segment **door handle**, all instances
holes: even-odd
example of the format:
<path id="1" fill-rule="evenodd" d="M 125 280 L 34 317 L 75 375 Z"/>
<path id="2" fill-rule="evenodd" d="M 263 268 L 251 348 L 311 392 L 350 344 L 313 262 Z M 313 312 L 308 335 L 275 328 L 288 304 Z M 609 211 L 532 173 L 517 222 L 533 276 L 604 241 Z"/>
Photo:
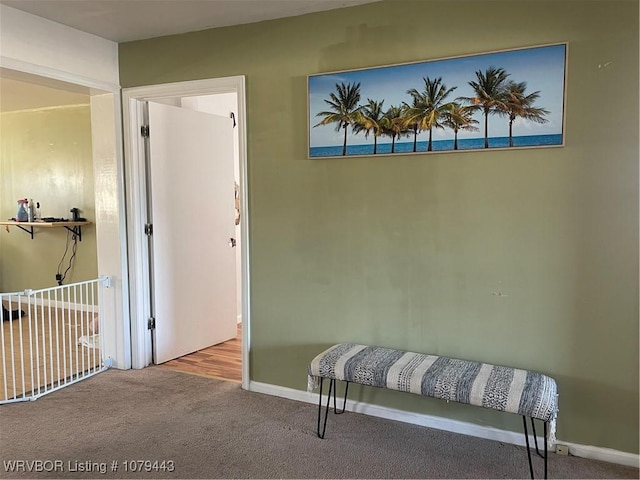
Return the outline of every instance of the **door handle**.
<path id="1" fill-rule="evenodd" d="M 228 245 L 232 248 L 236 247 L 236 243 L 237 243 L 235 238 L 231 237 L 229 240 Z"/>

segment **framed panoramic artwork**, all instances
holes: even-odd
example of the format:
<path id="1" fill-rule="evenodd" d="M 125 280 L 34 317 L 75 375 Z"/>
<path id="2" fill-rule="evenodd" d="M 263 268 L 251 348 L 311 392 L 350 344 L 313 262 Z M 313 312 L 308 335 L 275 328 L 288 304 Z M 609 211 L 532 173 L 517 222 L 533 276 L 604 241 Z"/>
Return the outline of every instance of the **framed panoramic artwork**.
<path id="1" fill-rule="evenodd" d="M 411 63 L 313 75 L 308 75 L 308 157 L 313 158 L 404 154 L 455 151 L 475 151 L 489 149 L 510 149 L 564 146 L 564 114 L 567 43 L 555 44 Z"/>

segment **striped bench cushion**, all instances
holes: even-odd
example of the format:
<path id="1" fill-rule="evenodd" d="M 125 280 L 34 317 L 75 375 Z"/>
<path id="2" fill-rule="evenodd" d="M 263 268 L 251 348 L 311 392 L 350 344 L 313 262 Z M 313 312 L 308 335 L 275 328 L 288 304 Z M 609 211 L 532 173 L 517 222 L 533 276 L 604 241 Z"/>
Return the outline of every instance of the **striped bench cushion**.
<path id="1" fill-rule="evenodd" d="M 309 390 L 318 385 L 319 378 L 327 378 L 401 391 L 513 413 L 554 423 L 557 413 L 557 388 L 555 380 L 541 373 L 477 362 L 349 343 L 333 346 L 316 356 L 308 366 Z"/>

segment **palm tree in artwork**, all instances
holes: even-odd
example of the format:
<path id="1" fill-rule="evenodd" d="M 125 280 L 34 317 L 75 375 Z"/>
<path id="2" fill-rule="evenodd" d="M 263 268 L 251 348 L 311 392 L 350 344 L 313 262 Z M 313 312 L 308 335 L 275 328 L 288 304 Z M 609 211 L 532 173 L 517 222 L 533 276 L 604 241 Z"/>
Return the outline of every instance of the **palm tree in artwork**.
<path id="1" fill-rule="evenodd" d="M 400 106 L 391 106 L 384 114 L 381 121 L 381 124 L 383 128 L 383 134 L 390 136 L 392 140 L 392 144 L 391 153 L 395 153 L 395 144 L 396 138 L 400 138 L 402 135 L 406 135 L 409 131 L 404 113 L 404 108 Z"/>
<path id="2" fill-rule="evenodd" d="M 415 89 L 411 89 L 406 92 L 413 98 L 413 106 L 407 109 L 406 114 L 406 121 L 410 124 L 417 124 L 419 130 L 429 130 L 429 137 L 427 151 L 432 151 L 432 140 L 433 128 L 444 128 L 441 122 L 443 116 L 447 110 L 449 104 L 444 100 L 458 87 L 447 88 L 443 82 L 441 77 L 434 79 L 427 77 L 423 78 L 425 85 L 425 89 L 421 92 Z"/>
<path id="3" fill-rule="evenodd" d="M 336 93 L 331 93 L 330 98 L 324 100 L 330 107 L 331 111 L 324 111 L 320 112 L 315 116 L 324 117 L 321 122 L 313 126 L 326 125 L 332 123 L 336 123 L 336 133 L 343 129 L 344 131 L 344 137 L 342 155 L 345 156 L 347 148 L 347 136 L 348 126 L 356 123 L 359 107 L 360 95 L 360 83 L 350 83 L 346 85 L 342 82 L 336 85 Z"/>
<path id="4" fill-rule="evenodd" d="M 525 94 L 527 83 L 523 82 L 518 83 L 514 82 L 509 82 L 507 86 L 506 97 L 504 103 L 504 114 L 509 116 L 509 146 L 513 147 L 513 135 L 512 133 L 514 120 L 519 117 L 540 124 L 549 122 L 544 116 L 551 112 L 542 108 L 533 106 L 534 102 L 540 98 L 540 92 L 538 91 L 529 94 Z"/>
<path id="5" fill-rule="evenodd" d="M 484 71 L 475 71 L 477 81 L 468 82 L 475 92 L 475 97 L 465 99 L 482 111 L 484 116 L 484 148 L 489 148 L 488 135 L 488 116 L 491 114 L 499 114 L 504 112 L 504 102 L 506 90 L 506 82 L 509 75 L 504 69 L 491 66 Z"/>
<path id="6" fill-rule="evenodd" d="M 407 125 L 413 135 L 413 152 L 417 152 L 417 136 L 420 131 L 419 120 L 415 119 L 411 121 L 407 121 Z M 419 108 L 420 104 L 418 99 L 414 98 L 412 105 L 410 105 L 403 101 L 403 106 L 405 110 L 405 115 L 407 111 L 413 108 Z"/>
<path id="7" fill-rule="evenodd" d="M 374 147 L 373 154 L 377 154 L 377 139 L 383 132 L 382 120 L 383 116 L 383 111 L 382 109 L 384 100 L 378 102 L 368 98 L 368 103 L 361 107 L 357 116 L 357 120 L 353 128 L 354 133 L 365 132 L 365 138 L 368 138 L 369 134 L 373 132 Z"/>
<path id="8" fill-rule="evenodd" d="M 454 150 L 458 150 L 458 133 L 460 130 L 471 131 L 477 131 L 478 129 L 475 125 L 479 123 L 478 121 L 473 118 L 474 108 L 470 106 L 465 106 L 455 102 L 451 102 L 443 116 L 443 120 L 442 124 L 446 127 L 451 128 L 454 132 Z"/>

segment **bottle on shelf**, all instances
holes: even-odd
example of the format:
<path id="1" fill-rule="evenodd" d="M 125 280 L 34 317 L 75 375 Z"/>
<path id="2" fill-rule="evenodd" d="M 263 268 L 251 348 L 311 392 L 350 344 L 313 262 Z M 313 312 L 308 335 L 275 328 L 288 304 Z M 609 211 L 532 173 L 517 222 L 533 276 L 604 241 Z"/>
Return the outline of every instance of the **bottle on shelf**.
<path id="1" fill-rule="evenodd" d="M 16 221 L 19 222 L 26 222 L 29 220 L 29 216 L 27 210 L 25 206 L 25 205 L 29 204 L 27 199 L 20 199 L 16 202 L 18 202 L 18 208 L 16 216 Z"/>
<path id="2" fill-rule="evenodd" d="M 28 205 L 28 221 L 30 222 L 34 222 L 35 220 L 35 207 L 33 199 L 30 199 Z"/>

